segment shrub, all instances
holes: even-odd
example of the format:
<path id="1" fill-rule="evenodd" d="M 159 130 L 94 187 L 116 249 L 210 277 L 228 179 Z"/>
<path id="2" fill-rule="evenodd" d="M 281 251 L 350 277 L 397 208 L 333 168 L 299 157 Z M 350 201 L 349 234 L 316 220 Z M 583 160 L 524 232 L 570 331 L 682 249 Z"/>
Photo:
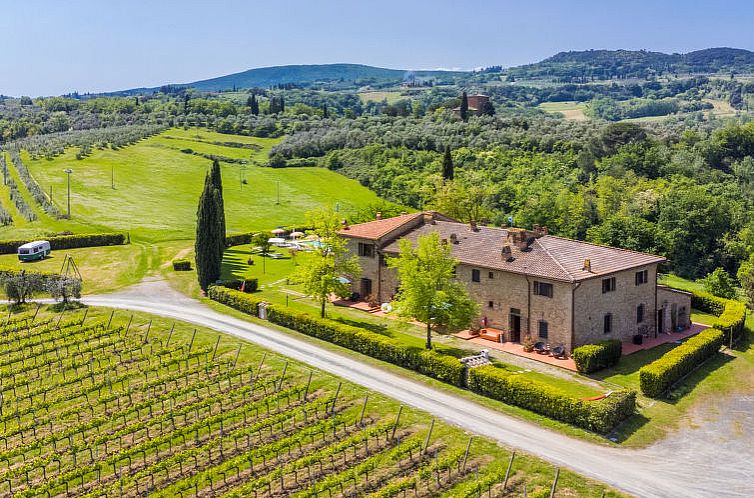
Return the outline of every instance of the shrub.
<path id="1" fill-rule="evenodd" d="M 744 324 L 746 317 L 746 305 L 740 301 L 721 298 L 705 292 L 693 292 L 691 301 L 692 307 L 701 311 L 712 314 L 718 317 L 713 323 L 713 327 L 724 332 L 727 337 L 727 341 L 735 340 L 744 331 Z"/>
<path id="2" fill-rule="evenodd" d="M 48 292 L 56 299 L 62 298 L 65 303 L 71 298 L 79 298 L 81 290 L 81 280 L 50 272 L 0 267 L 0 283 L 7 298 L 17 303 L 23 303 L 36 294 Z"/>
<path id="3" fill-rule="evenodd" d="M 128 243 L 128 235 L 124 233 L 100 233 L 98 234 L 84 234 L 55 236 L 44 239 L 50 242 L 51 249 L 55 250 L 102 246 L 119 245 Z M 14 240 L 4 240 L 0 241 L 0 254 L 9 254 L 16 253 L 19 246 L 37 239 L 18 239 Z"/>
<path id="4" fill-rule="evenodd" d="M 257 291 L 258 287 L 258 278 L 248 278 L 246 279 L 235 279 L 231 280 L 219 281 L 215 284 L 229 289 L 239 290 L 243 287 L 245 293 L 249 293 Z"/>
<path id="5" fill-rule="evenodd" d="M 598 400 L 588 401 L 572 397 L 556 388 L 517 374 L 512 374 L 502 369 L 490 365 L 469 369 L 468 386 L 470 390 L 488 397 L 513 405 L 589 430 L 604 434 L 608 432 L 634 413 L 636 392 L 632 391 L 615 391 L 605 398 Z"/>
<path id="6" fill-rule="evenodd" d="M 258 305 L 264 301 L 251 295 L 220 286 L 213 285 L 208 288 L 207 295 L 211 299 L 253 316 L 258 316 Z"/>
<path id="7" fill-rule="evenodd" d="M 619 361 L 622 353 L 622 346 L 621 341 L 613 339 L 594 344 L 585 345 L 574 349 L 572 356 L 577 368 L 580 373 L 589 373 L 593 372 L 616 365 Z"/>
<path id="8" fill-rule="evenodd" d="M 733 279 L 730 276 L 723 268 L 719 267 L 707 275 L 698 281 L 703 284 L 705 291 L 718 297 L 729 299 L 734 299 L 736 296 L 736 292 Z"/>
<path id="9" fill-rule="evenodd" d="M 691 307 L 703 312 L 712 314 L 719 317 L 724 311 L 727 300 L 705 292 L 693 292 L 691 299 Z"/>
<path id="10" fill-rule="evenodd" d="M 225 237 L 225 246 L 228 247 L 246 244 L 250 244 L 254 233 L 243 233 L 239 234 L 230 235 Z"/>
<path id="11" fill-rule="evenodd" d="M 191 271 L 191 261 L 185 258 L 180 258 L 182 259 L 177 259 L 172 261 L 172 266 L 175 271 Z"/>
<path id="12" fill-rule="evenodd" d="M 685 343 L 668 352 L 656 361 L 644 366 L 640 370 L 640 389 L 646 395 L 652 397 L 658 397 L 669 390 L 673 384 L 677 382 L 692 371 L 706 359 L 718 352 L 723 343 L 724 335 L 722 331 L 710 328 L 689 339 Z"/>

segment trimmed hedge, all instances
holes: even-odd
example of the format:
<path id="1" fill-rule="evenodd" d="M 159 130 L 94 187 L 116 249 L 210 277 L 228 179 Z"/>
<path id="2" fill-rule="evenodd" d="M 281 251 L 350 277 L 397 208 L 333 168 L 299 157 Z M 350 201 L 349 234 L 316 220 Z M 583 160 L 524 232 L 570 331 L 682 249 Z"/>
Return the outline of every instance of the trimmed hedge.
<path id="1" fill-rule="evenodd" d="M 421 348 L 407 346 L 391 338 L 360 328 L 348 325 L 329 319 L 324 319 L 277 305 L 267 305 L 267 319 L 271 322 L 370 356 L 391 363 L 414 370 L 442 381 L 458 386 L 464 386 L 466 368 L 457 358 Z M 244 312 L 258 317 L 258 306 L 263 300 L 232 290 L 212 285 L 207 292 L 210 298 Z"/>
<path id="2" fill-rule="evenodd" d="M 245 279 L 237 279 L 221 281 L 217 281 L 216 285 L 235 290 L 240 290 L 243 285 L 244 287 L 244 292 L 249 293 L 254 292 L 258 290 L 258 278 L 247 278 Z"/>
<path id="3" fill-rule="evenodd" d="M 620 423 L 634 413 L 636 395 L 634 391 L 623 390 L 613 392 L 608 396 L 600 400 L 588 401 L 572 397 L 556 388 L 501 369 L 493 366 L 483 366 L 469 370 L 468 385 L 470 390 L 488 397 L 513 405 L 589 430 L 603 434 L 608 433 Z"/>
<path id="4" fill-rule="evenodd" d="M 615 365 L 619 362 L 622 352 L 622 346 L 621 341 L 613 339 L 593 344 L 584 345 L 574 349 L 571 355 L 576 365 L 577 369 L 580 373 L 592 373 Z"/>
<path id="5" fill-rule="evenodd" d="M 245 233 L 230 235 L 225 237 L 225 246 L 228 247 L 246 244 L 250 244 L 254 233 Z"/>
<path id="6" fill-rule="evenodd" d="M 172 264 L 174 271 L 191 271 L 191 261 L 187 259 L 183 258 L 181 259 L 172 260 Z"/>
<path id="7" fill-rule="evenodd" d="M 705 292 L 692 292 L 692 307 L 701 311 L 712 314 L 718 317 L 712 324 L 713 327 L 724 332 L 729 343 L 732 340 L 737 340 L 743 332 L 746 315 L 746 307 L 744 303 L 740 301 L 721 298 Z"/>
<path id="8" fill-rule="evenodd" d="M 77 248 L 116 245 L 122 245 L 128 243 L 128 235 L 124 233 L 100 233 L 98 234 L 83 234 L 54 236 L 46 238 L 34 239 L 27 239 L 5 240 L 0 241 L 0 254 L 11 254 L 16 253 L 19 246 L 35 240 L 46 240 L 50 242 L 52 250 L 70 249 Z"/>
<path id="9" fill-rule="evenodd" d="M 635 411 L 635 393 L 631 391 L 616 391 L 603 400 L 587 401 L 574 398 L 548 385 L 511 374 L 497 367 L 486 366 L 468 370 L 468 387 L 473 391 L 535 412 L 558 420 L 601 433 L 607 433 Z M 407 346 L 393 339 L 364 329 L 317 317 L 277 305 L 267 305 L 267 318 L 271 322 L 393 364 L 408 368 L 437 379 L 461 387 L 466 386 L 466 367 L 455 357 L 420 348 Z M 263 300 L 236 291 L 212 285 L 207 292 L 210 298 L 251 315 L 258 316 L 258 306 Z"/>
<path id="10" fill-rule="evenodd" d="M 649 397 L 659 397 L 668 391 L 672 385 L 694 370 L 701 363 L 719 351 L 724 339 L 724 333 L 714 328 L 710 328 L 703 331 L 667 353 L 657 360 L 640 368 L 640 387 L 642 392 Z"/>

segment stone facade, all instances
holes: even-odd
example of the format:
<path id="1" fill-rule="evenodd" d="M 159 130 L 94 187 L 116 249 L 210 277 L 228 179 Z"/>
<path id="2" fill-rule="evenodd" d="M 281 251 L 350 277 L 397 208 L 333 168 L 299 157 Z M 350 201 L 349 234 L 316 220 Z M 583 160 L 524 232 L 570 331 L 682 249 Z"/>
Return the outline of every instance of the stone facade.
<path id="1" fill-rule="evenodd" d="M 370 297 L 381 304 L 392 300 L 399 286 L 396 271 L 385 264 L 386 258 L 397 254 L 396 240 L 434 231 L 441 232 L 442 240 L 453 245 L 460 255 L 455 277 L 463 283 L 479 306 L 481 326 L 502 330 L 506 341 L 544 341 L 553 346 L 564 346 L 568 352 L 579 346 L 608 339 L 630 341 L 637 333 L 651 338 L 676 328 L 690 326 L 691 295 L 656 285 L 657 267 L 663 258 L 564 239 L 518 229 L 469 229 L 436 213 L 423 213 L 415 215 L 406 215 L 400 226 L 386 225 L 378 219 L 377 224 L 367 223 L 341 232 L 348 240 L 348 247 L 352 254 L 358 254 L 362 270 L 361 280 L 353 283 L 354 292 L 364 299 Z M 520 232 L 526 235 L 521 246 L 506 246 L 511 236 Z"/>
<path id="2" fill-rule="evenodd" d="M 657 288 L 657 320 L 659 333 L 668 333 L 679 328 L 684 329 L 690 327 L 691 295 L 690 293 L 658 285 Z"/>

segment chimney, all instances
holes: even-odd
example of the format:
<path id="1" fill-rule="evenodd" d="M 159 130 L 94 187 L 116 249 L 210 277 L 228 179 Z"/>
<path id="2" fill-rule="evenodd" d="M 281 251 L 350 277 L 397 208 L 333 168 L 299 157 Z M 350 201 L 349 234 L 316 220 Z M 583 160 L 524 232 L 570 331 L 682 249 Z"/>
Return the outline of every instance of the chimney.
<path id="1" fill-rule="evenodd" d="M 377 212 L 376 215 L 376 220 L 381 220 L 382 218 L 382 214 L 381 212 Z"/>
<path id="2" fill-rule="evenodd" d="M 510 245 L 508 244 L 503 245 L 503 246 L 501 250 L 501 258 L 507 262 L 512 262 L 514 259 L 512 255 L 512 250 Z"/>
<path id="3" fill-rule="evenodd" d="M 585 259 L 584 261 L 584 265 L 582 269 L 582 270 L 586 271 L 590 273 L 592 272 L 590 259 Z"/>
<path id="4" fill-rule="evenodd" d="M 449 237 L 452 244 L 458 244 L 458 238 L 456 233 L 451 233 Z"/>
<path id="5" fill-rule="evenodd" d="M 348 223 L 346 219 L 342 219 L 341 223 L 343 231 L 344 230 L 348 230 L 349 228 L 349 227 Z"/>
<path id="6" fill-rule="evenodd" d="M 470 227 L 471 231 L 475 232 L 479 231 L 479 229 L 475 220 L 471 220 L 470 223 Z"/>
<path id="7" fill-rule="evenodd" d="M 434 215 L 433 213 L 429 211 L 425 211 L 423 214 L 423 220 L 425 224 L 434 224 Z"/>

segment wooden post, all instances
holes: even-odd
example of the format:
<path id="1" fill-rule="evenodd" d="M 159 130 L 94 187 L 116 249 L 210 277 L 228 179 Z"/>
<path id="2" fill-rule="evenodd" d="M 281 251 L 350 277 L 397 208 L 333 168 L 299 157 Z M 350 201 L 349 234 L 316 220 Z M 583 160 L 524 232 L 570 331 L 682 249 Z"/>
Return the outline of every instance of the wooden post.
<path id="1" fill-rule="evenodd" d="M 196 329 L 194 329 L 193 332 L 188 349 L 188 352 L 192 351 L 190 350 L 192 349 L 196 334 Z"/>
<path id="2" fill-rule="evenodd" d="M 89 308 L 86 308 L 83 318 L 82 318 L 80 326 L 84 326 L 83 325 L 88 315 Z"/>
<path id="3" fill-rule="evenodd" d="M 241 344 L 239 343 L 236 354 L 234 359 L 233 366 L 234 370 L 236 368 L 237 362 L 240 354 L 241 348 Z"/>
<path id="4" fill-rule="evenodd" d="M 553 481 L 550 493 L 550 498 L 553 498 L 555 494 L 556 487 L 558 482 L 560 469 L 556 467 L 556 471 L 554 481 Z"/>
<path id="5" fill-rule="evenodd" d="M 150 319 L 148 323 L 147 329 L 145 335 L 145 337 L 143 343 L 147 343 L 148 342 L 148 338 L 151 328 L 152 320 Z"/>
<path id="6" fill-rule="evenodd" d="M 313 374 L 313 371 L 310 370 L 307 383 L 305 389 L 303 399 L 306 403 L 307 399 L 309 390 Z"/>
<path id="7" fill-rule="evenodd" d="M 114 314 L 115 310 L 112 310 L 111 314 L 108 321 L 107 328 L 109 331 L 111 324 Z"/>
<path id="8" fill-rule="evenodd" d="M 468 457 L 473 438 L 473 436 L 472 435 L 469 439 L 465 452 L 463 460 L 462 471 L 465 471 Z"/>
<path id="9" fill-rule="evenodd" d="M 37 306 L 35 313 L 33 316 L 32 321 L 31 319 L 31 324 L 33 324 L 42 305 L 40 304 L 42 303 L 38 303 Z"/>
<path id="10" fill-rule="evenodd" d="M 363 422 L 368 401 L 369 397 L 368 394 L 364 397 L 364 402 L 362 408 L 359 422 L 359 426 L 363 426 Z"/>
<path id="11" fill-rule="evenodd" d="M 166 347 L 168 346 L 172 337 L 174 330 L 175 326 L 175 322 L 173 322 L 166 342 Z"/>
<path id="12" fill-rule="evenodd" d="M 392 430 L 391 436 L 391 440 L 395 438 L 395 435 L 400 418 L 402 412 L 403 406 L 404 405 L 400 405 L 398 413 Z"/>
<path id="13" fill-rule="evenodd" d="M 339 382 L 335 395 L 333 399 L 332 404 L 330 411 L 330 413 L 334 413 L 338 397 L 342 386 L 342 382 Z"/>
<path id="14" fill-rule="evenodd" d="M 422 453 L 426 453 L 434 427 L 435 420 L 434 417 L 431 421 L 431 423 L 426 437 L 425 440 L 423 448 Z"/>
<path id="15" fill-rule="evenodd" d="M 264 352 L 261 360 L 256 373 L 252 382 L 252 386 L 255 384 L 260 374 L 266 358 L 266 352 Z"/>
<path id="16" fill-rule="evenodd" d="M 214 349 L 212 359 L 212 361 L 214 361 L 216 356 L 219 345 L 220 339 L 221 338 L 220 335 L 218 335 Z"/>
<path id="17" fill-rule="evenodd" d="M 515 449 L 511 454 L 511 455 L 507 469 L 504 480 L 503 487 L 503 491 L 507 490 L 506 489 L 513 463 L 515 456 Z"/>
<path id="18" fill-rule="evenodd" d="M 131 315 L 128 322 L 127 327 L 124 333 L 124 337 L 127 337 L 129 331 L 133 318 L 133 314 L 131 314 Z"/>
<path id="19" fill-rule="evenodd" d="M 280 391 L 282 388 L 283 383 L 286 373 L 288 365 L 288 361 L 286 361 L 283 368 L 281 375 L 276 391 Z"/>

